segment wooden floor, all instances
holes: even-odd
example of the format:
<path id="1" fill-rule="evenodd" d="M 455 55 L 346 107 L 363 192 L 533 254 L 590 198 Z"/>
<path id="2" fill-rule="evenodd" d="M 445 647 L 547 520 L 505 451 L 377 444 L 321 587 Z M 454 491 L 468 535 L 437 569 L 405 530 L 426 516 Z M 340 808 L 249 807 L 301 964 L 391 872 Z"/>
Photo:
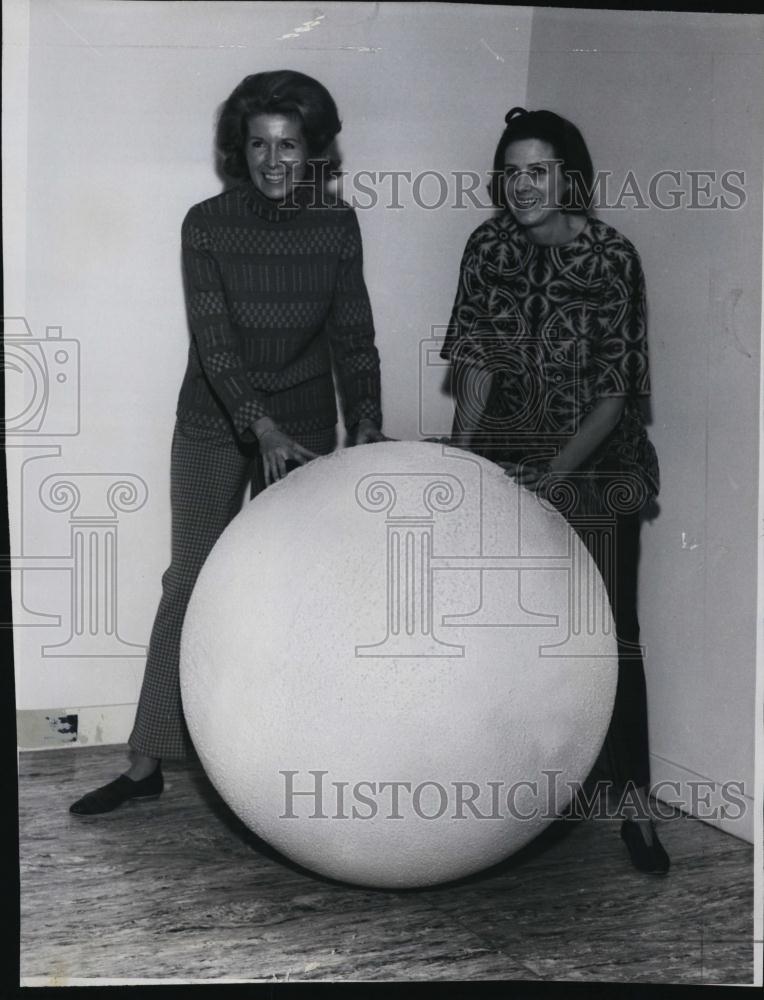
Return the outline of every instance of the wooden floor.
<path id="1" fill-rule="evenodd" d="M 293 866 L 248 832 L 213 791 L 198 763 L 166 765 L 166 792 L 155 802 L 131 803 L 106 816 L 82 820 L 67 813 L 69 803 L 82 793 L 123 771 L 126 759 L 121 747 L 23 753 L 20 759 L 20 832 L 22 928 L 21 974 L 26 985 L 64 984 L 83 979 L 282 980 L 582 980 L 681 983 L 750 983 L 752 979 L 752 847 L 713 828 L 682 816 L 657 824 L 674 866 L 666 878 L 638 874 L 630 865 L 615 821 L 562 822 L 509 862 L 459 884 L 418 891 L 370 891 L 329 882 Z"/>

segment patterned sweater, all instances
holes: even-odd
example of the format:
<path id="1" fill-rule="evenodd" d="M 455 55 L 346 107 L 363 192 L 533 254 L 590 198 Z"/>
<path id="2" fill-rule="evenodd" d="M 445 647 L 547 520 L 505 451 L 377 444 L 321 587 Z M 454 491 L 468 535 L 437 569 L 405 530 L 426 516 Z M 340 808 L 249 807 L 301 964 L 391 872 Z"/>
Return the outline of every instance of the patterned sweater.
<path id="1" fill-rule="evenodd" d="M 331 361 L 336 368 L 346 427 L 351 428 L 366 416 L 381 426 L 379 357 L 375 345 L 371 309 L 363 278 L 361 234 L 354 211 L 342 201 L 332 205 L 316 204 L 314 190 L 298 186 L 292 205 L 280 205 L 266 198 L 249 182 L 193 206 L 182 224 L 182 249 L 186 302 L 191 335 L 187 367 L 177 405 L 178 422 L 213 440 L 225 440 L 237 435 L 244 442 L 255 441 L 253 422 L 267 415 L 289 434 L 334 427 L 338 418 Z"/>
<path id="2" fill-rule="evenodd" d="M 617 426 L 575 473 L 557 477 L 558 493 L 567 510 L 595 514 L 638 509 L 659 493 L 659 468 L 654 449 L 648 439 L 639 399 L 650 395 L 644 278 L 639 254 L 627 238 L 600 220 L 589 218 L 580 234 L 563 245 L 545 246 L 533 244 L 508 211 L 480 225 L 469 238 L 462 260 L 458 290 L 441 355 L 455 366 L 455 392 L 460 393 L 462 365 L 473 365 L 493 375 L 487 400 L 462 400 L 462 405 L 482 410 L 474 440 L 480 452 L 495 460 L 528 461 L 553 458 L 576 433 L 586 416 L 606 397 L 625 397 L 625 405 Z"/>

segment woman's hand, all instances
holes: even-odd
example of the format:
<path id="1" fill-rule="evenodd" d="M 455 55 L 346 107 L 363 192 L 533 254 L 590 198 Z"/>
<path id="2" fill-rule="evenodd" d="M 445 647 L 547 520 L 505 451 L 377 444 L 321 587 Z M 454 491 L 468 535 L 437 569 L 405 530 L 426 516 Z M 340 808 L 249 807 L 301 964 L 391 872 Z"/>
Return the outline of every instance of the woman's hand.
<path id="1" fill-rule="evenodd" d="M 544 488 L 548 482 L 548 477 L 552 471 L 550 464 L 546 462 L 535 464 L 524 463 L 520 465 L 512 462 L 499 462 L 498 464 L 505 470 L 505 474 L 521 485 L 534 492 L 543 493 Z"/>
<path id="2" fill-rule="evenodd" d="M 472 451 L 472 434 L 465 431 L 456 431 L 450 439 L 446 439 L 443 441 L 451 447 L 458 448 L 463 450 Z"/>
<path id="3" fill-rule="evenodd" d="M 272 483 L 285 477 L 288 471 L 286 463 L 295 462 L 301 465 L 316 457 L 316 453 L 305 448 L 274 425 L 262 431 L 258 436 L 259 446 L 262 457 L 266 488 Z"/>
<path id="4" fill-rule="evenodd" d="M 452 437 L 429 437 L 422 439 L 424 443 L 434 443 L 446 447 L 458 448 L 464 450 L 471 450 L 470 442 L 468 437 L 463 435 Z"/>
<path id="5" fill-rule="evenodd" d="M 363 418 L 359 422 L 356 428 L 354 439 L 354 445 L 379 442 L 390 440 L 379 429 L 373 421 L 368 418 Z"/>

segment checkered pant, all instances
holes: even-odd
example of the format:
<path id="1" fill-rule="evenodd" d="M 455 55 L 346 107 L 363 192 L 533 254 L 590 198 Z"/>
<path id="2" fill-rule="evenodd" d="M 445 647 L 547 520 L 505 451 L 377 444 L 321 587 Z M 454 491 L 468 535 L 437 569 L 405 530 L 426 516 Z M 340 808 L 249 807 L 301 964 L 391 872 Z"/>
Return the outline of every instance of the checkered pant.
<path id="1" fill-rule="evenodd" d="M 244 446 L 234 441 L 221 443 L 205 439 L 204 433 L 176 425 L 172 446 L 171 477 L 172 543 L 171 564 L 162 577 L 162 595 L 152 631 L 143 682 L 133 730 L 129 738 L 129 746 L 138 753 L 157 758 L 184 758 L 190 753 L 191 745 L 182 712 L 179 676 L 179 652 L 181 632 L 187 606 L 198 575 L 207 556 L 227 525 L 240 510 L 245 486 L 250 483 L 252 497 L 265 487 L 260 455 L 256 445 Z M 304 447 L 320 454 L 330 453 L 336 445 L 336 430 L 332 428 L 295 435 Z"/>

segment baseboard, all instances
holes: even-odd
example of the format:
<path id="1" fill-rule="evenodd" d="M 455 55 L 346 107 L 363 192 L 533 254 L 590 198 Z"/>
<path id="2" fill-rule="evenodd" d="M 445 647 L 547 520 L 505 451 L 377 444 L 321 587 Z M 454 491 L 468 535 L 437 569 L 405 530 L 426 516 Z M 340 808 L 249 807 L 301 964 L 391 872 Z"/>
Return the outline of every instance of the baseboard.
<path id="1" fill-rule="evenodd" d="M 651 754 L 651 774 L 652 786 L 658 799 L 749 843 L 754 844 L 754 797 L 747 793 L 750 789 L 741 779 L 736 781 L 715 779 L 698 773 L 655 754 Z"/>
<path id="2" fill-rule="evenodd" d="M 17 710 L 16 716 L 17 734 L 17 743 L 20 750 L 62 749 L 90 745 L 126 744 L 133 726 L 136 707 L 134 703 L 116 705 Z"/>
<path id="3" fill-rule="evenodd" d="M 655 754 L 651 754 L 652 785 L 658 799 L 751 844 L 754 840 L 754 798 L 740 790 L 740 782 L 723 782 L 700 774 Z M 118 705 L 26 710 L 17 710 L 17 741 L 20 750 L 64 749 L 81 746 L 126 744 L 133 725 L 136 706 L 132 703 Z"/>

